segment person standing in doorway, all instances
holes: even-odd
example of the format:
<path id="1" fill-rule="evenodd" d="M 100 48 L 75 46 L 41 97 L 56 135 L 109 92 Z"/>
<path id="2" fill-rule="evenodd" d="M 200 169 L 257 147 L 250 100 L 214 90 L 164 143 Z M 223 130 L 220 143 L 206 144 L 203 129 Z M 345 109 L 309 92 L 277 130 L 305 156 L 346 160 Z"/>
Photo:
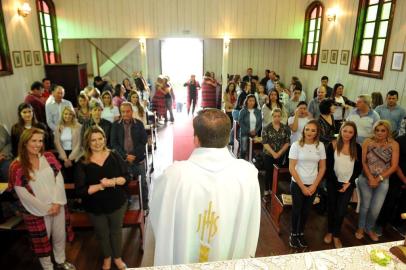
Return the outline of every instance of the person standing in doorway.
<path id="1" fill-rule="evenodd" d="M 193 116 L 198 100 L 198 90 L 200 89 L 200 85 L 198 81 L 196 81 L 195 75 L 191 75 L 190 80 L 185 83 L 184 86 L 187 87 L 187 114 L 189 115 L 191 105 L 192 107 L 192 114 Z"/>

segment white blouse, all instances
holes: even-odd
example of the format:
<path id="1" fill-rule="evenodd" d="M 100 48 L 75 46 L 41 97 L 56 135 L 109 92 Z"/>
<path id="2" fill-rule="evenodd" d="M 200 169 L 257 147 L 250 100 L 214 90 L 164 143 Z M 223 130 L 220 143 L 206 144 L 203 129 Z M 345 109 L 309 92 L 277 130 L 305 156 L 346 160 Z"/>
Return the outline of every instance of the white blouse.
<path id="1" fill-rule="evenodd" d="M 35 171 L 32 177 L 34 178 L 28 182 L 35 196 L 31 195 L 25 187 L 15 186 L 16 193 L 25 209 L 31 214 L 35 216 L 44 216 L 48 215 L 48 211 L 53 203 L 63 205 L 67 203 L 63 177 L 60 171 L 55 178 L 54 172 L 44 156 L 39 157 L 39 169 Z"/>
<path id="2" fill-rule="evenodd" d="M 72 150 L 72 131 L 71 127 L 64 127 L 62 130 L 60 139 L 61 141 L 62 146 L 64 150 Z"/>
<path id="3" fill-rule="evenodd" d="M 250 116 L 250 131 L 251 131 L 255 130 L 256 126 L 256 121 L 257 121 L 254 111 L 254 109 L 248 109 Z"/>
<path id="4" fill-rule="evenodd" d="M 112 123 L 114 122 L 114 118 L 118 116 L 120 116 L 120 111 L 119 113 L 118 107 L 114 106 L 112 108 L 110 107 L 104 107 L 103 112 L 102 110 L 101 118 L 105 119 L 111 122 Z"/>
<path id="5" fill-rule="evenodd" d="M 351 160 L 351 159 L 350 155 L 346 155 L 342 153 L 341 152 L 339 156 L 337 153 L 337 150 L 335 150 L 334 155 L 334 170 L 336 175 L 339 182 L 345 183 L 349 181 L 353 173 L 354 166 L 355 160 Z"/>

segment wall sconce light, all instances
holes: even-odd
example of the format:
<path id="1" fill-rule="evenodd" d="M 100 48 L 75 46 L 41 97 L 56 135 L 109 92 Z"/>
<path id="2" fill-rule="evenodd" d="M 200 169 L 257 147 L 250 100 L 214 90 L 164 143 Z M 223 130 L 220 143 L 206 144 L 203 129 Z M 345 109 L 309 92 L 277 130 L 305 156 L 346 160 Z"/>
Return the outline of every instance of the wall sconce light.
<path id="1" fill-rule="evenodd" d="M 146 43 L 146 39 L 142 37 L 142 38 L 139 39 L 139 43 L 140 43 L 141 50 L 145 50 Z"/>
<path id="2" fill-rule="evenodd" d="M 18 9 L 18 14 L 23 17 L 25 17 L 31 13 L 31 8 L 29 4 L 29 3 L 26 2 L 22 4 Z"/>
<path id="3" fill-rule="evenodd" d="M 231 41 L 230 40 L 230 39 L 226 34 L 223 39 L 224 47 L 226 49 L 228 49 Z"/>
<path id="4" fill-rule="evenodd" d="M 337 12 L 338 14 L 337 8 L 331 8 L 327 10 L 327 20 L 330 22 L 335 22 L 337 17 Z"/>

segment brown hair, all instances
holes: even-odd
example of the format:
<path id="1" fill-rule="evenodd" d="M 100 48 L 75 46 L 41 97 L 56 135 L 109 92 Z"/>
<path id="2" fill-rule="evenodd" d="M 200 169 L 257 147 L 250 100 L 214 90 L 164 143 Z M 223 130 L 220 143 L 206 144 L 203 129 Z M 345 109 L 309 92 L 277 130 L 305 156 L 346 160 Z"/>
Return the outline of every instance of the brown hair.
<path id="1" fill-rule="evenodd" d="M 220 110 L 216 109 L 205 109 L 198 112 L 198 114 L 193 120 L 194 135 L 199 139 L 201 147 L 214 148 L 223 148 L 227 145 L 229 141 L 229 137 L 231 126 L 230 118 L 226 114 Z"/>
<path id="2" fill-rule="evenodd" d="M 145 112 L 143 107 L 140 102 L 140 98 L 138 92 L 134 91 L 130 91 L 129 95 L 128 96 L 128 101 L 131 102 L 131 100 L 132 96 L 136 95 L 138 98 L 137 103 L 135 105 L 138 109 L 138 114 L 142 116 L 143 116 Z M 130 103 L 133 105 L 135 104 Z"/>
<path id="3" fill-rule="evenodd" d="M 344 128 L 348 126 L 352 127 L 354 131 L 354 134 L 349 143 L 350 147 L 349 146 L 350 154 L 350 159 L 352 160 L 356 160 L 358 159 L 357 154 L 357 145 L 356 141 L 357 135 L 357 128 L 355 123 L 351 121 L 345 121 L 342 125 L 339 132 L 337 140 L 337 144 L 336 148 L 338 156 L 340 154 L 343 148 L 344 144 L 341 134 L 341 133 L 343 129 Z"/>
<path id="4" fill-rule="evenodd" d="M 20 138 L 18 146 L 18 157 L 17 157 L 21 164 L 21 167 L 23 171 L 23 175 L 26 176 L 28 180 L 31 180 L 31 176 L 30 174 L 33 170 L 33 166 L 30 161 L 28 152 L 26 148 L 26 146 L 29 140 L 36 134 L 42 134 L 42 136 L 44 140 L 45 132 L 41 129 L 32 127 L 32 128 L 24 130 L 20 137 Z M 44 150 L 44 143 L 39 153 L 43 154 Z"/>
<path id="5" fill-rule="evenodd" d="M 77 102 L 78 110 L 81 110 L 82 109 L 80 105 L 79 106 L 79 101 L 81 98 L 87 101 L 87 108 L 89 111 L 89 97 L 84 93 L 80 93 L 77 98 Z"/>
<path id="6" fill-rule="evenodd" d="M 317 131 L 316 136 L 314 139 L 314 145 L 315 143 L 317 148 L 319 144 L 319 142 L 321 129 L 319 124 L 317 120 L 313 119 L 313 120 L 308 121 L 306 125 L 304 127 L 302 131 L 301 138 L 299 140 L 299 144 L 302 148 L 304 146 L 305 142 L 305 130 L 308 125 L 312 124 L 316 125 L 316 127 Z"/>
<path id="7" fill-rule="evenodd" d="M 83 159 L 83 163 L 85 164 L 89 164 L 91 155 L 92 155 L 92 150 L 91 152 L 90 145 L 91 135 L 95 133 L 99 133 L 102 134 L 106 144 L 106 136 L 103 130 L 99 126 L 95 125 L 90 127 L 86 130 L 86 131 L 84 135 L 83 146 L 84 150 Z M 104 149 L 108 149 L 107 148 L 105 143 Z"/>

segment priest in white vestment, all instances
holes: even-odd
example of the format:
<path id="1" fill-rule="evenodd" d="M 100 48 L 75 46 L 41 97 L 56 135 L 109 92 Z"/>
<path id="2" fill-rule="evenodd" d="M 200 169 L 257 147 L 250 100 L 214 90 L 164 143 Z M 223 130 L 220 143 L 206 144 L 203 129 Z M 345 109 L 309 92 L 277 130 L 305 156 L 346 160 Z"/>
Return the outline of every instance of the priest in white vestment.
<path id="1" fill-rule="evenodd" d="M 145 251 L 142 265 L 167 265 L 193 263 L 234 259 L 254 257 L 258 241 L 260 222 L 260 192 L 257 169 L 247 161 L 235 158 L 227 148 L 230 130 L 230 120 L 226 114 L 216 109 L 207 109 L 200 112 L 193 120 L 195 149 L 187 161 L 177 161 L 164 171 L 163 175 L 153 181 L 150 206 L 150 219 L 147 226 Z"/>

